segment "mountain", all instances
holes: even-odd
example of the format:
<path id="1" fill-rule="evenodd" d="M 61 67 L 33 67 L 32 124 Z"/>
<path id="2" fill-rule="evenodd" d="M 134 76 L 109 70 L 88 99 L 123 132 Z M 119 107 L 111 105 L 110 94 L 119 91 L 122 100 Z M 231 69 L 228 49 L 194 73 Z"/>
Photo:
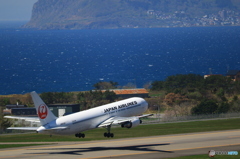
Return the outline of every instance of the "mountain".
<path id="1" fill-rule="evenodd" d="M 205 25 L 205 21 L 200 18 L 210 19 L 206 21 L 206 26 L 213 19 L 213 25 L 226 25 L 224 24 L 239 25 L 240 7 L 240 0 L 38 0 L 33 7 L 31 20 L 23 28 L 52 29 L 82 29 L 105 28 L 114 28 L 153 27 L 164 27 L 187 26 L 192 26 Z M 232 20 L 226 20 L 230 18 Z"/>

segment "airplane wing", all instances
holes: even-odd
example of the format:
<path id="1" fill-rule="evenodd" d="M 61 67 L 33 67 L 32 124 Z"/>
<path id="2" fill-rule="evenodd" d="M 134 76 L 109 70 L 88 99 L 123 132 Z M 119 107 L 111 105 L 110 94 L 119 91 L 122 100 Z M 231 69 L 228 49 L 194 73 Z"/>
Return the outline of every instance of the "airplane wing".
<path id="1" fill-rule="evenodd" d="M 11 116 L 4 116 L 4 118 L 13 119 L 18 119 L 27 121 L 32 122 L 38 122 L 39 123 L 40 122 L 38 117 L 25 117 Z"/>
<path id="2" fill-rule="evenodd" d="M 110 118 L 106 120 L 96 127 L 105 127 L 111 125 L 112 125 L 113 121 L 114 123 L 114 118 L 116 117 L 111 117 L 113 118 Z"/>
<path id="3" fill-rule="evenodd" d="M 111 125 L 115 125 L 119 124 L 120 125 L 124 123 L 129 122 L 136 120 L 138 120 L 140 118 L 151 116 L 154 114 L 146 114 L 144 115 L 139 116 L 127 117 L 113 117 L 108 119 L 101 123 L 98 127 L 106 127 Z"/>
<path id="4" fill-rule="evenodd" d="M 153 116 L 153 114 L 143 114 L 145 115 L 138 116 L 138 118 L 142 118 L 150 116 Z"/>

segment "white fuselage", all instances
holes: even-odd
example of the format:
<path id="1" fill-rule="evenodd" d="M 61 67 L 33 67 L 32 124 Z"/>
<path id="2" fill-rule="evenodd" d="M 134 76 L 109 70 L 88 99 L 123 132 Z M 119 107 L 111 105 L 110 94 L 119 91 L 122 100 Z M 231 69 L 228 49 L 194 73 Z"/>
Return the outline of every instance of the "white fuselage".
<path id="1" fill-rule="evenodd" d="M 115 117 L 129 117 L 139 115 L 146 111 L 148 107 L 148 106 L 147 102 L 143 99 L 142 98 L 134 97 L 135 98 L 131 98 L 117 102 L 101 106 L 87 110 L 72 114 L 58 118 L 43 126 L 39 127 L 37 131 L 40 133 L 55 134 L 59 134 L 64 135 L 80 133 L 80 132 L 96 128 L 102 123 L 110 118 Z M 61 129 L 55 130 L 53 129 L 58 127 L 66 127 L 65 129 Z M 50 128 L 53 130 L 49 131 L 45 129 L 49 129 Z"/>

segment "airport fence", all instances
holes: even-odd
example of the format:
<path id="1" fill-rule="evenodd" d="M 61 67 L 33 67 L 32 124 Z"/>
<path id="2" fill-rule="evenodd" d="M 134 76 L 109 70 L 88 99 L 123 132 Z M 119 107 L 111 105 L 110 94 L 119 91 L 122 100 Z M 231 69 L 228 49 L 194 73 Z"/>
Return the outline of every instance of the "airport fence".
<path id="1" fill-rule="evenodd" d="M 143 123 L 145 124 L 158 123 L 177 122 L 192 121 L 208 120 L 221 119 L 239 118 L 240 118 L 240 112 L 235 112 L 237 113 L 230 113 L 214 114 L 198 115 L 194 115 L 176 116 L 171 116 L 163 114 L 154 114 L 152 117 L 143 119 Z"/>

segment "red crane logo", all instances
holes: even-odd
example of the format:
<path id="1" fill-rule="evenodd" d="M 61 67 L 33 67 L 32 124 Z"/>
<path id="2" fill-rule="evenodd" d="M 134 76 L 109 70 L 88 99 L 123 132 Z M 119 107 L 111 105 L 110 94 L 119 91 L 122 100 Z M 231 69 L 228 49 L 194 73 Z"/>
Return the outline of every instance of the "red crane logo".
<path id="1" fill-rule="evenodd" d="M 40 119 L 45 119 L 46 118 L 48 113 L 47 106 L 44 104 L 43 104 L 39 106 L 38 109 L 38 115 Z"/>

